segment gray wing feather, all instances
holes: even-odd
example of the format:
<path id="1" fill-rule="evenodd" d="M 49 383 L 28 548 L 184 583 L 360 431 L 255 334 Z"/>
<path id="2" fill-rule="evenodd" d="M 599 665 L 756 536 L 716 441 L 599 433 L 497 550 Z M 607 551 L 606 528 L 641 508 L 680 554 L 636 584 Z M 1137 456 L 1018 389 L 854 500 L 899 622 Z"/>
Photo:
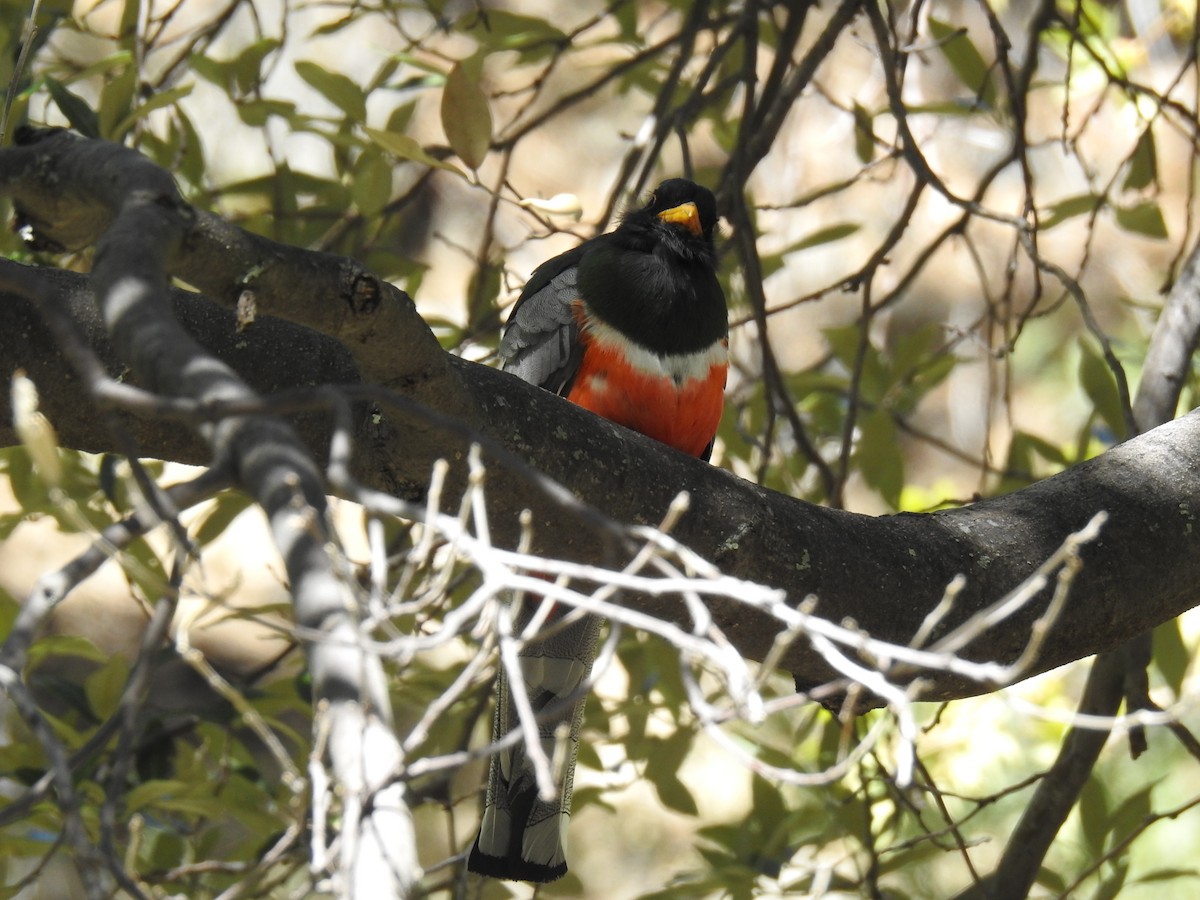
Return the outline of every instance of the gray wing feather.
<path id="1" fill-rule="evenodd" d="M 571 267 L 556 276 L 535 294 L 523 299 L 506 329 L 499 348 L 501 368 L 528 382 L 560 394 L 566 393 L 579 365 L 581 350 L 578 344 L 578 330 L 573 303 L 579 299 L 576 267 Z"/>

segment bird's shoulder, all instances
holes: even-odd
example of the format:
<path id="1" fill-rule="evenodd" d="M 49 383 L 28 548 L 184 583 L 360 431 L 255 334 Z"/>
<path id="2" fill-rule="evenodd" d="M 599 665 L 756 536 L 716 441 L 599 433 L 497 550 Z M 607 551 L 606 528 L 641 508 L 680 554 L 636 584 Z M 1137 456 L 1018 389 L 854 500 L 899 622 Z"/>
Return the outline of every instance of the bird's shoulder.
<path id="1" fill-rule="evenodd" d="M 611 239 L 611 234 L 603 234 L 586 241 L 572 249 L 547 260 L 536 267 L 525 284 L 508 318 L 509 325 L 520 319 L 523 309 L 533 297 L 543 294 L 548 287 L 557 287 L 565 280 L 560 277 L 567 273 L 569 281 L 571 271 L 577 269 L 585 256 L 604 247 Z"/>
<path id="2" fill-rule="evenodd" d="M 559 393 L 568 389 L 579 364 L 578 327 L 575 304 L 580 298 L 577 269 L 584 258 L 605 245 L 610 236 L 606 234 L 591 239 L 571 250 L 545 261 L 534 270 L 509 315 L 499 350 L 501 367 L 525 380 Z"/>

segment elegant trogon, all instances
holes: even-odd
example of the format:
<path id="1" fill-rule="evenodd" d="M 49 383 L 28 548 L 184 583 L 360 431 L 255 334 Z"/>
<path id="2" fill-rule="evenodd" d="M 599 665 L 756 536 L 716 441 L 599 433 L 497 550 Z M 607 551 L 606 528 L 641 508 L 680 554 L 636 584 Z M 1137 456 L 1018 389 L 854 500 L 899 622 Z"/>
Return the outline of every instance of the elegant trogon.
<path id="1" fill-rule="evenodd" d="M 713 239 L 717 219 L 715 198 L 709 190 L 683 178 L 663 181 L 644 206 L 625 214 L 618 227 L 542 264 L 535 270 L 511 312 L 498 352 L 503 369 L 611 420 L 694 456 L 709 458 L 722 409 L 728 357 L 728 320 L 725 298 L 717 278 L 717 260 Z M 580 698 L 569 712 L 539 725 L 540 737 L 548 759 L 565 759 L 558 794 L 551 802 L 541 799 L 523 740 L 492 758 L 482 826 L 467 863 L 472 871 L 503 879 L 546 882 L 566 874 L 565 843 L 583 702 Z M 518 723 L 510 691 L 524 689 L 536 714 L 573 693 L 590 674 L 599 626 L 596 617 L 588 617 L 526 646 L 519 657 L 524 686 L 511 686 L 502 670 L 498 680 L 494 736 L 499 739 Z M 556 732 L 562 721 L 570 724 L 566 757 L 555 754 Z"/>

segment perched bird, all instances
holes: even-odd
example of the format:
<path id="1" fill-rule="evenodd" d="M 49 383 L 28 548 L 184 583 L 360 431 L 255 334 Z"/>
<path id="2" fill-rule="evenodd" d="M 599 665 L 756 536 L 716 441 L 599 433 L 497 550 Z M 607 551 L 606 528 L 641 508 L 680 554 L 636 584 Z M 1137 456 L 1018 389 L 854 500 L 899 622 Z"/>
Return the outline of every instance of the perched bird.
<path id="1" fill-rule="evenodd" d="M 602 416 L 694 456 L 709 459 L 721 414 L 728 361 L 728 318 L 725 298 L 716 275 L 717 261 L 713 240 L 717 219 L 715 198 L 709 190 L 685 179 L 669 179 L 658 186 L 645 206 L 626 213 L 618 227 L 538 266 L 511 312 L 499 351 L 502 368 Z M 521 742 L 492 758 L 482 828 L 468 859 L 469 870 L 498 878 L 536 882 L 553 881 L 566 873 L 565 842 L 583 704 L 582 698 L 560 717 L 540 724 L 540 737 L 548 758 L 555 759 L 556 730 L 565 721 L 571 726 L 559 795 L 551 801 L 540 799 L 532 765 Z M 536 714 L 573 693 L 590 674 L 600 621 L 588 617 L 526 647 L 520 658 L 525 691 Z M 494 737 L 506 735 L 517 719 L 503 670 L 498 679 Z"/>

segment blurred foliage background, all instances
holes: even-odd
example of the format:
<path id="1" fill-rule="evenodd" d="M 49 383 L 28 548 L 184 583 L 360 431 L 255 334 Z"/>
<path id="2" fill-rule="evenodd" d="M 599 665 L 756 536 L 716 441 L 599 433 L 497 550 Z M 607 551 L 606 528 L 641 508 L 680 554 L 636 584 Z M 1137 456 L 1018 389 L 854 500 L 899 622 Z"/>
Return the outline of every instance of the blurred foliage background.
<path id="1" fill-rule="evenodd" d="M 136 147 L 173 173 L 186 199 L 274 239 L 355 257 L 408 291 L 449 350 L 487 361 L 508 307 L 535 264 L 604 229 L 658 179 L 683 173 L 716 189 L 726 217 L 721 251 L 735 362 L 715 463 L 792 496 L 867 513 L 926 510 L 1013 490 L 1095 454 L 1129 434 L 1128 396 L 1164 295 L 1198 237 L 1196 0 L 924 2 L 883 4 L 836 27 L 842 4 L 659 0 L 655 2 L 368 2 L 0 0 L 5 143 L 20 122 L 59 124 Z M 916 785 L 900 789 L 888 741 L 820 788 L 785 785 L 753 774 L 695 731 L 669 646 L 630 635 L 589 708 L 572 828 L 572 874 L 539 895 L 596 897 L 951 896 L 991 870 L 1032 788 L 1056 754 L 1081 685 L 1078 666 L 1054 672 L 995 695 L 924 709 Z M 258 515 L 232 494 L 187 519 L 205 563 L 186 577 L 172 649 L 164 649 L 118 823 L 103 822 L 105 729 L 129 672 L 151 600 L 168 579 L 161 535 L 135 545 L 67 602 L 30 663 L 57 730 L 82 760 L 79 789 L 97 805 L 90 827 L 113 829 L 114 850 L 147 893 L 162 896 L 295 896 L 307 893 L 304 768 L 310 747 L 304 677 L 283 617 L 282 567 L 257 540 Z M 1114 737 L 1041 869 L 1036 896 L 1192 897 L 1198 888 L 1200 761 L 1186 742 L 1161 729 L 1137 762 Z M 129 504 L 121 462 L 66 452 L 68 505 L 39 483 L 21 449 L 2 455 L 10 493 L 0 529 L 1 622 L 40 573 L 68 559 Z M 52 803 L 16 800 L 47 768 L 13 714 L 6 715 L 0 757 L 2 896 L 61 897 L 77 892 Z M 418 785 L 426 883 L 435 896 L 529 896 L 527 887 L 465 881 L 451 856 L 466 847 L 478 817 L 483 770 L 479 763 Z M 848 727 L 809 707 L 729 731 L 759 760 L 806 773 L 836 766 L 878 713 Z M 1151 694 L 1163 707 L 1195 695 L 1195 624 L 1184 619 L 1158 632 Z M 447 650 L 395 672 L 399 717 L 411 725 L 459 672 L 465 656 Z M 486 739 L 488 696 L 484 677 L 472 703 L 438 719 L 421 749 L 432 757 Z M 348 559 L 364 563 L 360 515 L 340 506 Z M 48 261 L 10 233 L 0 237 L 7 257 Z M 180 646 L 201 647 L 215 670 L 189 659 Z M 86 270 L 87 255 L 53 262 Z M 1196 405 L 1193 373 L 1183 403 Z"/>

